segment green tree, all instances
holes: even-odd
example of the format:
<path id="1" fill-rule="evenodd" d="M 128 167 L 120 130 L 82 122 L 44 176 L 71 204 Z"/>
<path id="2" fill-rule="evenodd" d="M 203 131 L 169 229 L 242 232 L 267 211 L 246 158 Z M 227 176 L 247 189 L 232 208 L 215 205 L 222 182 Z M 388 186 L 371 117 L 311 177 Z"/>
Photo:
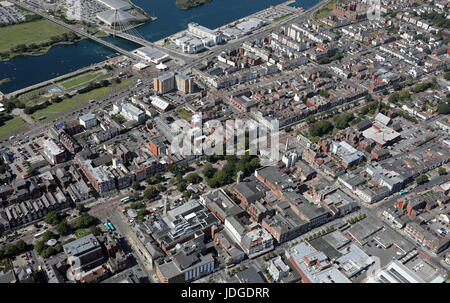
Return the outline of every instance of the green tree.
<path id="1" fill-rule="evenodd" d="M 58 225 L 57 227 L 57 231 L 61 236 L 65 236 L 71 233 L 71 227 L 67 222 L 66 220 L 62 220 Z"/>
<path id="2" fill-rule="evenodd" d="M 149 188 L 145 190 L 144 194 L 144 198 L 148 200 L 150 200 L 154 198 L 158 195 L 158 193 L 157 189 L 153 186 L 149 187 Z"/>
<path id="3" fill-rule="evenodd" d="M 95 218 L 87 213 L 83 213 L 83 214 L 74 220 L 73 227 L 76 229 L 87 228 L 94 224 L 96 220 Z"/>
<path id="4" fill-rule="evenodd" d="M 201 181 L 201 178 L 197 173 L 193 172 L 191 173 L 189 173 L 186 177 L 186 181 L 189 183 L 197 184 L 198 183 Z"/>
<path id="5" fill-rule="evenodd" d="M 339 129 L 344 129 L 348 127 L 350 121 L 355 118 L 354 117 L 353 114 L 349 113 L 343 113 L 343 114 L 336 116 L 333 118 L 335 127 Z"/>
<path id="6" fill-rule="evenodd" d="M 46 243 L 48 240 L 56 238 L 57 235 L 52 232 L 53 231 L 47 230 L 42 236 L 43 241 Z"/>
<path id="7" fill-rule="evenodd" d="M 450 105 L 446 102 L 441 102 L 443 101 L 439 102 L 437 107 L 438 109 L 438 113 L 441 114 L 449 114 L 450 112 Z"/>
<path id="8" fill-rule="evenodd" d="M 424 174 L 420 175 L 420 176 L 416 178 L 416 183 L 419 185 L 426 183 L 428 180 L 428 176 L 425 174 Z"/>
<path id="9" fill-rule="evenodd" d="M 212 178 L 215 172 L 215 169 L 214 169 L 212 164 L 208 163 L 208 165 L 207 163 L 202 171 L 203 175 L 207 178 Z"/>
<path id="10" fill-rule="evenodd" d="M 95 226 L 91 226 L 89 229 L 89 232 L 93 234 L 95 236 L 100 236 L 102 232 L 102 231 L 99 227 Z"/>
<path id="11" fill-rule="evenodd" d="M 309 127 L 309 133 L 313 136 L 321 136 L 329 132 L 333 129 L 333 124 L 326 120 L 322 120 L 317 122 L 316 122 Z"/>
<path id="12" fill-rule="evenodd" d="M 85 205 L 82 203 L 76 205 L 76 210 L 80 212 L 80 213 L 84 211 L 85 211 Z"/>
<path id="13" fill-rule="evenodd" d="M 447 173 L 445 168 L 443 167 L 439 167 L 438 170 L 438 174 L 441 175 L 445 175 Z"/>
<path id="14" fill-rule="evenodd" d="M 55 211 L 50 211 L 46 216 L 44 220 L 45 222 L 54 226 L 58 224 L 61 220 L 59 213 Z"/>
<path id="15" fill-rule="evenodd" d="M 140 189 L 140 187 L 139 182 L 135 181 L 132 183 L 132 189 L 136 190 L 136 191 Z"/>
<path id="16" fill-rule="evenodd" d="M 41 254 L 41 253 L 46 247 L 45 241 L 43 240 L 41 240 L 37 242 L 34 246 L 34 250 L 39 254 Z"/>
<path id="17" fill-rule="evenodd" d="M 179 192 L 183 192 L 186 188 L 187 186 L 186 182 L 182 181 L 177 184 L 177 189 Z"/>

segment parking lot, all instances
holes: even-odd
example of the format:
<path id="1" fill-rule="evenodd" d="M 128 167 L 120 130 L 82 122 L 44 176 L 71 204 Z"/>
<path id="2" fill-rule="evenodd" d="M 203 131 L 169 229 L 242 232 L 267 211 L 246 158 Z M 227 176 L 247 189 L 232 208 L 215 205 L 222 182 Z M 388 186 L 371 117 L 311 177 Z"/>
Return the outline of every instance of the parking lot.
<path id="1" fill-rule="evenodd" d="M 28 161 L 33 157 L 41 155 L 42 149 L 39 143 L 28 140 L 26 140 L 23 144 L 17 145 L 13 147 L 9 147 L 10 155 L 13 155 L 10 158 L 11 162 L 9 166 L 12 173 L 18 176 L 22 176 L 25 178 L 29 178 L 28 171 L 29 167 Z"/>

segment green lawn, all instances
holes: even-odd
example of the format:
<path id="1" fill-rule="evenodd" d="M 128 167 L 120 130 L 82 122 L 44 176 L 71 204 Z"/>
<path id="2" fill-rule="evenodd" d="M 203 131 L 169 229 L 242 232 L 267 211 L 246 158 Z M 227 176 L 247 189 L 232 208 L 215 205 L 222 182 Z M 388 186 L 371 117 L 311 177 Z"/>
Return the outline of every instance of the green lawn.
<path id="1" fill-rule="evenodd" d="M 65 88 L 65 89 L 69 89 L 71 88 L 90 81 L 94 79 L 100 75 L 102 73 L 100 72 L 88 72 L 90 73 L 83 74 L 70 79 L 61 83 L 61 86 Z"/>
<path id="2" fill-rule="evenodd" d="M 138 80 L 135 78 L 127 78 L 129 79 L 122 80 L 121 83 L 120 83 L 116 85 L 116 89 L 120 89 L 128 86 L 132 84 Z"/>
<path id="3" fill-rule="evenodd" d="M 112 92 L 112 87 L 103 87 L 101 88 L 92 90 L 92 91 L 82 94 L 77 95 L 75 98 L 78 98 L 85 102 L 87 102 L 91 100 L 102 96 L 106 94 L 108 94 Z"/>
<path id="4" fill-rule="evenodd" d="M 30 115 L 32 118 L 36 120 L 41 117 L 46 116 L 50 116 L 63 112 L 67 111 L 72 108 L 72 109 L 76 109 L 82 107 L 84 104 L 73 98 L 69 98 L 71 99 L 66 99 L 59 103 L 54 103 L 47 107 L 48 108 L 41 109 Z"/>
<path id="5" fill-rule="evenodd" d="M 10 26 L 0 27 L 0 52 L 8 51 L 13 47 L 22 44 L 40 43 L 50 41 L 50 37 L 54 36 L 58 36 L 64 33 L 69 33 L 70 31 L 51 22 L 47 20 L 38 20 L 34 21 Z"/>
<path id="6" fill-rule="evenodd" d="M 77 239 L 81 238 L 91 233 L 89 231 L 88 229 L 80 229 L 76 231 L 75 230 L 75 235 Z"/>
<path id="7" fill-rule="evenodd" d="M 177 111 L 177 115 L 181 118 L 189 122 L 191 121 L 192 117 L 192 113 L 189 111 L 183 108 Z"/>
<path id="8" fill-rule="evenodd" d="M 28 125 L 21 117 L 16 117 L 6 122 L 5 123 L 4 125 L 0 127 L 0 136 L 4 136 L 9 134 L 11 132 L 19 129 L 24 127 Z"/>
<path id="9" fill-rule="evenodd" d="M 333 0 L 319 10 L 317 11 L 313 14 L 313 18 L 317 21 L 322 18 L 328 16 L 333 10 L 334 5 L 336 2 L 336 0 Z"/>

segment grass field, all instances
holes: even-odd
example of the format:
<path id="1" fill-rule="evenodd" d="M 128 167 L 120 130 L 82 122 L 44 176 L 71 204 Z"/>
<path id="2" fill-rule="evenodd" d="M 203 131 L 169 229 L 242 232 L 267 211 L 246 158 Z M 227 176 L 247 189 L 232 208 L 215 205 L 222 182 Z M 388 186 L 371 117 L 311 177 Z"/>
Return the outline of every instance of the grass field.
<path id="1" fill-rule="evenodd" d="M 104 95 L 107 94 L 111 93 L 112 89 L 112 87 L 102 87 L 104 88 L 95 89 L 89 92 L 82 94 L 77 95 L 75 98 L 78 98 L 85 102 L 87 102 L 91 100 L 91 99 L 95 99 Z"/>
<path id="2" fill-rule="evenodd" d="M 4 27 L 0 27 L 0 52 L 8 51 L 13 47 L 22 44 L 40 43 L 43 42 L 50 41 L 50 37 L 60 35 L 64 33 L 69 33 L 70 31 L 63 28 L 47 20 L 39 20 L 35 21 L 14 25 Z"/>
<path id="3" fill-rule="evenodd" d="M 313 14 L 313 18 L 317 21 L 322 18 L 328 16 L 333 10 L 334 5 L 336 2 L 336 0 L 333 0 L 319 10 L 317 11 Z"/>
<path id="4" fill-rule="evenodd" d="M 36 120 L 44 116 L 50 116 L 58 114 L 62 112 L 68 111 L 70 109 L 76 109 L 82 107 L 84 104 L 73 98 L 69 98 L 71 99 L 66 99 L 59 103 L 54 103 L 52 104 L 46 108 L 38 110 L 34 113 L 30 115 L 32 118 Z"/>
<path id="5" fill-rule="evenodd" d="M 63 82 L 60 85 L 66 89 L 70 89 L 71 88 L 82 84 L 90 81 L 94 79 L 100 75 L 102 73 L 100 72 L 88 72 L 88 73 L 81 75 Z"/>
<path id="6" fill-rule="evenodd" d="M 132 84 L 138 80 L 134 77 L 135 78 L 131 78 L 120 81 L 122 82 L 116 85 L 116 89 L 120 89 L 128 86 Z"/>
<path id="7" fill-rule="evenodd" d="M 4 125 L 0 127 L 0 136 L 7 136 L 9 133 L 24 127 L 24 126 L 29 125 L 20 117 L 16 117 L 11 120 L 7 121 Z"/>
<path id="8" fill-rule="evenodd" d="M 83 237 L 91 233 L 89 231 L 88 229 L 80 229 L 76 231 L 75 232 L 75 237 L 78 239 Z"/>
<path id="9" fill-rule="evenodd" d="M 192 113 L 189 111 L 183 108 L 177 111 L 177 115 L 181 118 L 189 122 L 191 121 L 192 117 Z"/>

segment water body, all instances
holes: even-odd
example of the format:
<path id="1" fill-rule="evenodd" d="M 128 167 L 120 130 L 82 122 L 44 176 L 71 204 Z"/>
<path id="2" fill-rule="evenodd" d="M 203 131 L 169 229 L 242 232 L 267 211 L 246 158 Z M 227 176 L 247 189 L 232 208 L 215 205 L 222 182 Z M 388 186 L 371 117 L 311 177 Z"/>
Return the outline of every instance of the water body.
<path id="1" fill-rule="evenodd" d="M 182 30 L 186 29 L 188 23 L 196 22 L 209 28 L 216 28 L 271 6 L 285 2 L 285 0 L 214 0 L 199 7 L 188 10 L 182 10 L 177 7 L 174 0 L 132 0 L 135 4 L 145 10 L 149 15 L 157 17 L 156 21 L 141 26 L 137 29 L 142 36 L 150 41 L 155 42 Z M 11 78 L 10 82 L 0 85 L 0 92 L 8 93 L 76 70 L 97 63 L 115 55 L 114 51 L 90 40 L 83 40 L 78 43 L 71 45 L 59 45 L 52 48 L 47 54 L 40 56 L 20 56 L 6 62 L 0 60 L 0 79 Z M 138 45 L 119 38 L 106 37 L 105 39 L 127 50 L 136 49 Z M 306 9 L 316 4 L 320 0 L 298 0 L 292 6 L 300 6 Z"/>

